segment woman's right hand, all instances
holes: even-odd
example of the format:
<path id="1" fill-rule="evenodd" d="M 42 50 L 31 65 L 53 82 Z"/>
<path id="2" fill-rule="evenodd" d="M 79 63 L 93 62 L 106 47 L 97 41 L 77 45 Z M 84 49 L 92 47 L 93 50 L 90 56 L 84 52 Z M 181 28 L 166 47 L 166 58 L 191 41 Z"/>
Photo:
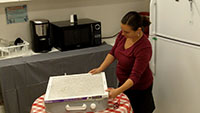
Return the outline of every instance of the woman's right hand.
<path id="1" fill-rule="evenodd" d="M 90 70 L 89 73 L 94 74 L 100 73 L 101 72 L 99 68 L 95 68 L 95 69 Z"/>
<path id="2" fill-rule="evenodd" d="M 100 73 L 101 72 L 107 68 L 115 59 L 115 57 L 110 54 L 108 54 L 103 62 L 100 66 L 97 67 L 99 68 L 95 68 L 89 71 L 89 73 L 94 74 Z"/>

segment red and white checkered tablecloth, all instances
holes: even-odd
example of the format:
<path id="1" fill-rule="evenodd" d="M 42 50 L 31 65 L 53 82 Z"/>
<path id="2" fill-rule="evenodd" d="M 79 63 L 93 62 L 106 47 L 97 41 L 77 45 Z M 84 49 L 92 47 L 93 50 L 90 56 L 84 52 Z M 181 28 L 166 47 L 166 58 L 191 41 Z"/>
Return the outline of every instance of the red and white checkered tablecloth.
<path id="1" fill-rule="evenodd" d="M 97 113 L 134 113 L 131 106 L 130 102 L 128 98 L 125 94 L 122 93 L 119 95 L 114 99 L 109 99 L 108 102 L 108 108 L 106 110 L 98 112 L 94 112 Z M 46 95 L 43 95 L 41 96 L 35 100 L 33 104 L 32 103 L 31 113 L 48 113 L 45 111 L 44 100 L 44 96 Z M 89 113 L 94 113 L 92 112 L 86 112 Z"/>

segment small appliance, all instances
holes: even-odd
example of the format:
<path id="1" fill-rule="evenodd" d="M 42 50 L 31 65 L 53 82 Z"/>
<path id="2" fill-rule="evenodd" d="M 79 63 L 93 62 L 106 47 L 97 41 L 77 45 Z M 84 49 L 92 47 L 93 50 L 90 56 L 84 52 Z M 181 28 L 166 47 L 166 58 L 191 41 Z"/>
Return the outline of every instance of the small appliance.
<path id="1" fill-rule="evenodd" d="M 71 22 L 71 20 L 62 21 L 52 22 L 50 23 L 51 33 L 51 38 L 53 41 L 53 46 L 58 49 L 62 51 L 86 47 L 97 46 L 101 44 L 101 22 L 94 20 L 86 18 L 82 18 L 84 19 L 76 19 L 76 21 Z"/>
<path id="2" fill-rule="evenodd" d="M 36 20 L 31 20 L 30 23 L 31 30 L 32 44 L 32 50 L 35 52 L 47 52 L 51 50 L 50 37 L 50 28 L 49 21 L 46 19 L 34 19 Z"/>

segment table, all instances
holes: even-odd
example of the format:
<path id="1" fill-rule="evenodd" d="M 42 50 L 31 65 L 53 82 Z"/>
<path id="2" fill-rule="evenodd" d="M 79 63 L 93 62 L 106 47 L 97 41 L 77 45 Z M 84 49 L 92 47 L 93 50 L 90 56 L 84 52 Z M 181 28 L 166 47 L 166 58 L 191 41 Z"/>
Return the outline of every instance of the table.
<path id="1" fill-rule="evenodd" d="M 94 112 L 97 113 L 134 113 L 132 109 L 132 107 L 128 98 L 124 93 L 122 93 L 119 95 L 114 99 L 109 99 L 108 102 L 108 108 L 106 110 L 98 112 Z M 44 96 L 46 95 L 43 95 L 39 97 L 33 102 L 31 112 L 29 113 L 48 113 L 45 111 L 44 100 Z M 92 113 L 91 111 L 90 113 Z"/>
<path id="2" fill-rule="evenodd" d="M 107 54 L 111 50 L 112 46 L 105 44 L 99 46 L 80 49 L 66 51 L 62 52 L 58 51 L 59 52 L 45 53 L 31 56 L 23 57 L 19 57 L 10 59 L 0 60 L 0 84 L 4 102 L 5 108 L 5 113 L 26 113 L 30 112 L 32 104 L 36 98 L 40 96 L 45 93 L 48 82 L 49 77 L 52 76 L 63 75 L 64 73 L 69 74 L 85 73 L 101 64 Z M 107 82 L 109 87 L 117 87 L 117 79 L 115 73 L 116 62 L 111 65 L 105 70 Z"/>

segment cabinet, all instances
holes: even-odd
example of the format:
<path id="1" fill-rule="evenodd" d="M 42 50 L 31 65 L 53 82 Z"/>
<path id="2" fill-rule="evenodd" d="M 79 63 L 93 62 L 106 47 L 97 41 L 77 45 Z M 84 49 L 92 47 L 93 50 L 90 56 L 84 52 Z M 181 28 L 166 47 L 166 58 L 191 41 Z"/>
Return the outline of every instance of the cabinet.
<path id="1" fill-rule="evenodd" d="M 16 2 L 20 0 L 1 0 L 0 3 L 4 3 L 11 2 Z"/>
<path id="2" fill-rule="evenodd" d="M 27 1 L 31 1 L 29 0 L 0 0 L 0 3 L 5 3 L 14 2 Z"/>
<path id="3" fill-rule="evenodd" d="M 32 1 L 30 0 L 16 0 L 18 1 L 22 1 L 20 2 L 25 1 Z"/>

